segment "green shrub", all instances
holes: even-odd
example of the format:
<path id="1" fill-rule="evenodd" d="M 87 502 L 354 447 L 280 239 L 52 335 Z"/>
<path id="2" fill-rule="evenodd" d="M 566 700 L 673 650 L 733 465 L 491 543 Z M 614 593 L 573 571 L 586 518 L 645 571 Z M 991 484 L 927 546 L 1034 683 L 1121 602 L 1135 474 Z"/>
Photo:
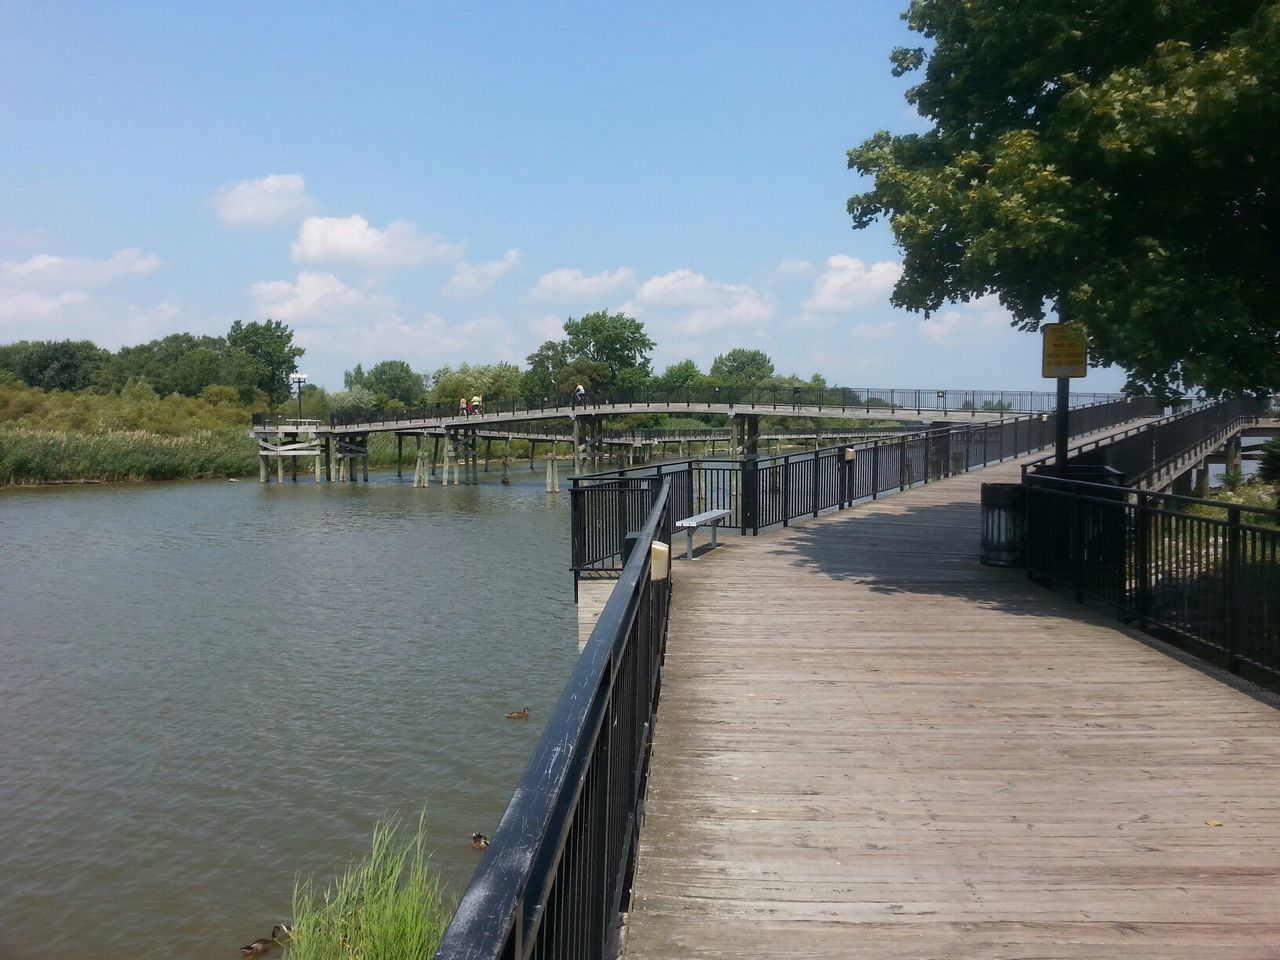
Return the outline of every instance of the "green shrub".
<path id="1" fill-rule="evenodd" d="M 348 867 L 344 875 L 332 881 L 320 892 L 310 878 L 295 885 L 293 933 L 289 946 L 289 960 L 392 960 L 429 960 L 434 954 L 453 914 L 427 856 L 424 818 L 419 819 L 416 830 L 400 843 L 398 820 L 379 824 L 375 828 L 369 857 Z"/>

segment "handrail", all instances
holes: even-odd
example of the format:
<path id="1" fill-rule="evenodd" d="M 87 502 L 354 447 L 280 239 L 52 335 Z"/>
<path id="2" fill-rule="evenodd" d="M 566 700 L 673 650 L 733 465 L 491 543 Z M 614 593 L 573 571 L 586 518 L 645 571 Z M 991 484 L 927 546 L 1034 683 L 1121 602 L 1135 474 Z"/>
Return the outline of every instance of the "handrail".
<path id="1" fill-rule="evenodd" d="M 1280 565 L 1280 510 L 1265 509 L 1040 474 L 1029 474 L 1023 479 L 1026 492 L 1025 552 L 1028 574 L 1041 581 L 1066 584 L 1080 601 L 1087 597 L 1101 602 L 1150 633 L 1172 641 L 1198 655 L 1221 661 L 1228 669 L 1275 686 L 1280 682 Z"/>
<path id="2" fill-rule="evenodd" d="M 1121 434 L 1088 442 L 1069 450 L 1067 460 L 1111 467 L 1118 470 L 1127 485 L 1137 485 L 1203 444 L 1233 431 L 1243 423 L 1256 418 L 1261 409 L 1261 402 L 1239 397 L 1202 404 L 1161 419 L 1134 427 Z M 1044 471 L 1056 458 L 1051 456 L 1022 465 L 1023 476 Z"/>
<path id="3" fill-rule="evenodd" d="M 686 517 L 707 509 L 731 509 L 731 517 L 725 526 L 751 533 L 857 503 L 1050 446 L 1056 438 L 1055 415 L 1043 414 L 922 431 L 891 438 L 821 448 L 815 451 L 734 461 L 686 460 L 574 477 L 571 481 L 571 565 L 576 578 L 616 570 L 624 536 L 650 482 L 670 481 L 674 506 Z M 1068 424 L 1074 434 L 1084 434 L 1149 413 L 1156 401 L 1119 399 L 1074 411 Z"/>
<path id="4" fill-rule="evenodd" d="M 669 485 L 660 486 L 623 570 L 485 854 L 464 894 L 437 954 L 438 960 L 519 960 L 531 956 L 568 956 L 564 943 L 576 944 L 575 957 L 602 957 L 626 895 L 646 777 L 653 718 L 656 710 L 670 596 L 670 576 L 654 579 L 650 545 L 670 541 Z"/>
<path id="5" fill-rule="evenodd" d="M 632 389 L 616 390 L 590 398 L 590 405 L 723 405 L 782 414 L 802 407 L 823 409 L 858 410 L 866 414 L 879 410 L 894 412 L 901 410 L 958 415 L 985 413 L 1043 413 L 1056 409 L 1056 394 L 1050 392 L 913 388 L 825 387 L 764 386 L 723 384 L 673 387 L 648 385 Z M 369 409 L 330 415 L 330 427 L 400 423 L 407 421 L 439 420 L 458 421 L 458 406 L 445 402 L 404 410 L 390 417 Z M 536 397 L 486 398 L 484 405 L 484 415 L 576 410 L 575 400 L 570 393 L 557 393 Z M 1120 399 L 1118 394 L 1085 393 L 1072 395 L 1073 407 L 1094 405 Z M 279 415 L 264 415 L 262 426 L 271 425 L 270 419 Z"/>

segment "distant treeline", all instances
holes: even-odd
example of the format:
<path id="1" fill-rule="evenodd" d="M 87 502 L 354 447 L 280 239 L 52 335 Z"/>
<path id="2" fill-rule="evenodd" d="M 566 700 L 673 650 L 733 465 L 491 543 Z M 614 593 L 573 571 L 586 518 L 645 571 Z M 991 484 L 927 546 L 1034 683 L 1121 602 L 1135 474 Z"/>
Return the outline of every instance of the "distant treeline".
<path id="1" fill-rule="evenodd" d="M 330 392 L 315 384 L 302 385 L 303 415 L 316 418 L 352 410 L 390 412 L 478 396 L 489 400 L 566 395 L 580 382 L 593 396 L 650 385 L 668 388 L 726 385 L 826 386 L 822 377 L 778 376 L 771 358 L 761 350 L 734 348 L 716 357 L 705 373 L 691 360 L 681 360 L 655 375 L 649 358 L 655 346 L 639 321 L 621 314 L 600 312 L 564 322 L 565 338 L 546 341 L 527 357 L 524 369 L 511 363 L 445 365 L 430 371 L 417 371 L 404 359 L 382 359 L 367 368 L 358 362 L 344 374 L 343 390 Z M 296 396 L 291 378 L 304 351 L 293 345 L 293 332 L 280 321 L 235 322 L 224 337 L 178 333 L 113 352 L 86 340 L 26 341 L 0 346 L 0 385 L 8 381 L 50 392 L 121 394 L 130 387 L 145 388 L 159 397 L 211 398 L 218 404 L 233 396 L 246 410 L 291 409 Z"/>

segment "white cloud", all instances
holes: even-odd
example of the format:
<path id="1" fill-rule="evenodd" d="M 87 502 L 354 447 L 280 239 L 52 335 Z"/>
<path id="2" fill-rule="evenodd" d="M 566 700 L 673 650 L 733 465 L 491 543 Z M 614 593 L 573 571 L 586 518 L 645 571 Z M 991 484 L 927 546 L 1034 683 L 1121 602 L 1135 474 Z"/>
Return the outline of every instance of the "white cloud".
<path id="1" fill-rule="evenodd" d="M 902 272 L 901 264 L 890 261 L 878 262 L 868 266 L 860 259 L 844 255 L 833 255 L 826 260 L 826 268 L 816 281 L 812 297 L 804 305 L 806 310 L 841 311 L 886 301 Z"/>
<path id="2" fill-rule="evenodd" d="M 159 256 L 132 247 L 118 251 L 107 259 L 75 258 L 44 254 L 32 257 L 24 261 L 0 263 L 0 284 L 21 288 L 78 287 L 100 286 L 125 276 L 152 274 L 163 264 Z"/>
<path id="3" fill-rule="evenodd" d="M 1011 317 L 994 296 L 987 296 L 918 321 L 917 328 L 921 338 L 935 345 L 953 345 L 979 337 L 989 337 L 998 332 L 1009 330 Z"/>
<path id="4" fill-rule="evenodd" d="M 772 299 L 747 285 L 716 282 L 684 267 L 663 275 L 653 277 L 643 283 L 637 293 L 634 305 L 627 305 L 638 312 L 649 312 L 654 308 L 667 311 L 686 311 L 675 320 L 676 330 L 685 335 L 695 335 L 727 327 L 756 328 L 771 320 L 776 310 Z"/>
<path id="5" fill-rule="evenodd" d="M 887 340 L 895 335 L 899 327 L 898 321 L 894 320 L 879 322 L 867 322 L 856 324 L 850 329 L 850 338 L 862 342 L 873 342 Z"/>
<path id="6" fill-rule="evenodd" d="M 565 318 L 552 315 L 545 315 L 528 321 L 527 328 L 539 339 L 539 345 L 547 340 L 555 340 L 563 338 Z"/>
<path id="7" fill-rule="evenodd" d="M 629 267 L 611 271 L 604 271 L 591 277 L 576 269 L 558 269 L 543 275 L 529 295 L 531 299 L 573 301 L 600 301 L 619 291 L 633 287 L 635 282 L 635 275 Z"/>
<path id="8" fill-rule="evenodd" d="M 221 188 L 215 193 L 212 202 L 217 217 L 225 225 L 233 227 L 268 227 L 294 222 L 310 213 L 316 204 L 307 193 L 304 177 L 298 174 L 273 174 L 256 180 L 246 180 Z"/>
<path id="9" fill-rule="evenodd" d="M 790 258 L 780 262 L 774 270 L 774 274 L 778 279 L 785 280 L 807 277 L 813 272 L 813 264 L 806 260 Z"/>
<path id="10" fill-rule="evenodd" d="M 295 281 L 265 281 L 251 284 L 250 291 L 257 313 L 285 322 L 339 320 L 346 319 L 357 313 L 363 316 L 371 312 L 386 313 L 393 310 L 394 302 L 386 295 L 371 295 L 349 286 L 331 273 L 301 271 Z"/>
<path id="11" fill-rule="evenodd" d="M 372 226 L 360 214 L 341 218 L 308 217 L 300 226 L 298 237 L 292 245 L 293 261 L 299 263 L 347 262 L 373 268 L 386 268 L 411 266 L 429 262 L 454 262 L 465 253 L 465 244 L 450 242 L 436 235 L 422 233 L 414 224 L 403 221 L 392 222 L 384 231 Z"/>
<path id="12" fill-rule="evenodd" d="M 490 290 L 499 279 L 517 269 L 522 261 L 519 249 L 512 249 L 507 251 L 500 260 L 477 264 L 463 262 L 458 264 L 445 287 L 446 294 L 459 299 L 477 296 Z"/>
<path id="13" fill-rule="evenodd" d="M 44 319 L 59 313 L 64 307 L 85 302 L 90 298 L 81 291 L 66 291 L 55 295 L 47 296 L 34 291 L 23 291 L 0 289 L 0 322 L 18 321 Z"/>

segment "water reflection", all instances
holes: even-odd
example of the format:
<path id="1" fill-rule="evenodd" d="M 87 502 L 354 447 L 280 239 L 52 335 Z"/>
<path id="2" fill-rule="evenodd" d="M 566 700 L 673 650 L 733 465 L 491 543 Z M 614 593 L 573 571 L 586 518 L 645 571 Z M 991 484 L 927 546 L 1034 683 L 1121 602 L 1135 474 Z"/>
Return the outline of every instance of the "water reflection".
<path id="1" fill-rule="evenodd" d="M 541 475 L 513 472 L 514 484 L 418 489 L 384 474 L 369 484 L 201 483 L 5 491 L 0 502 L 0 672 L 0 846 L 7 852 L 0 887 L 0 957 L 225 957 L 287 915 L 295 874 L 315 871 L 326 877 L 365 847 L 377 818 L 427 808 L 441 870 L 459 890 L 479 856 L 470 846 L 471 831 L 491 832 L 570 670 L 576 649 L 568 550 L 567 496 L 546 496 Z M 530 704 L 530 723 L 509 724 L 504 712 Z"/>

